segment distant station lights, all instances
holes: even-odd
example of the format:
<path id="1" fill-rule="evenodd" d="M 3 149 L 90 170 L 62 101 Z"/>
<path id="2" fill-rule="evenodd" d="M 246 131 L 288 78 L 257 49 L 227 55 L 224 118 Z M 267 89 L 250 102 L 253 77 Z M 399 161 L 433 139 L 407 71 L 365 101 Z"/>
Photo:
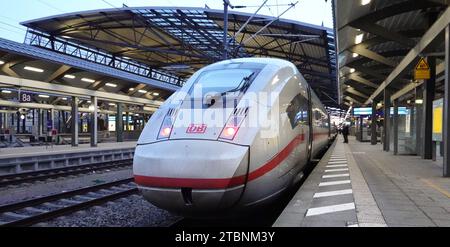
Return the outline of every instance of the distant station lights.
<path id="1" fill-rule="evenodd" d="M 70 75 L 68 74 L 64 76 L 64 78 L 73 79 L 77 78 L 73 75 Z"/>
<path id="2" fill-rule="evenodd" d="M 136 89 L 132 88 L 129 88 L 129 91 L 134 91 Z"/>
<path id="3" fill-rule="evenodd" d="M 82 78 L 81 80 L 85 82 L 92 83 L 96 82 L 95 81 L 95 80 L 87 78 Z"/>
<path id="4" fill-rule="evenodd" d="M 147 90 L 141 90 L 143 89 L 137 91 L 140 93 L 143 93 L 144 94 L 148 92 Z"/>
<path id="5" fill-rule="evenodd" d="M 349 72 L 350 70 L 350 73 L 354 73 L 355 71 L 355 69 L 354 68 L 350 68 Z"/>
<path id="6" fill-rule="evenodd" d="M 25 66 L 24 69 L 30 71 L 41 73 L 45 71 L 44 70 L 39 68 L 29 66 Z"/>
<path id="7" fill-rule="evenodd" d="M 355 58 L 359 56 L 359 54 L 357 53 L 352 53 L 352 57 Z"/>
<path id="8" fill-rule="evenodd" d="M 151 94 L 154 96 L 159 96 L 159 93 L 155 92 Z"/>
<path id="9" fill-rule="evenodd" d="M 364 35 L 363 33 L 356 35 L 355 38 L 355 44 L 360 44 L 362 42 Z"/>
<path id="10" fill-rule="evenodd" d="M 372 1 L 370 0 L 361 0 L 361 5 L 363 5 L 363 6 L 368 4 Z"/>
<path id="11" fill-rule="evenodd" d="M 0 61 L 0 65 L 6 64 L 5 63 L 5 62 L 1 60 Z"/>
<path id="12" fill-rule="evenodd" d="M 9 90 L 3 90 L 1 92 L 6 94 L 10 94 L 13 93 Z"/>
<path id="13" fill-rule="evenodd" d="M 113 88 L 117 87 L 117 84 L 111 83 L 106 83 L 105 85 L 109 87 L 113 87 Z"/>
<path id="14" fill-rule="evenodd" d="M 37 96 L 39 97 L 44 98 L 48 98 L 51 96 L 47 95 L 40 94 L 40 95 Z"/>

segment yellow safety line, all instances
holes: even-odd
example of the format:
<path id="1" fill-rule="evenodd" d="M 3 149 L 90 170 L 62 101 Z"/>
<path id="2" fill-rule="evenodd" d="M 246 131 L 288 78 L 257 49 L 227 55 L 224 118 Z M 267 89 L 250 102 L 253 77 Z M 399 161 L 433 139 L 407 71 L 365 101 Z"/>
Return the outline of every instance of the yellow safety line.
<path id="1" fill-rule="evenodd" d="M 421 179 L 422 181 L 428 185 L 428 186 L 433 188 L 443 194 L 449 198 L 450 198 L 450 192 L 449 192 L 435 184 L 430 181 L 426 179 Z"/>

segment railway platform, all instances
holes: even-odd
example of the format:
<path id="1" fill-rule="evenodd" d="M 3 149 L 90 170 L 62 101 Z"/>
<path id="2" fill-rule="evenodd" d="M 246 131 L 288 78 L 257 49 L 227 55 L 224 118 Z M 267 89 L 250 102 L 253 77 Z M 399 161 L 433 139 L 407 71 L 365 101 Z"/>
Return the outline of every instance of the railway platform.
<path id="1" fill-rule="evenodd" d="M 70 153 L 74 153 L 92 151 L 112 150 L 117 149 L 130 148 L 134 148 L 136 145 L 136 141 L 127 141 L 125 142 L 118 142 L 98 143 L 96 147 L 91 147 L 90 144 L 80 144 L 76 147 L 69 145 L 38 146 L 30 147 L 22 147 L 4 148 L 0 149 L 0 159 L 20 157 L 29 156 L 36 157 L 34 156 L 45 155 L 54 154 L 54 155 Z"/>
<path id="2" fill-rule="evenodd" d="M 343 138 L 339 136 L 286 207 L 273 226 L 284 227 L 302 227 L 319 226 L 342 227 L 404 227 L 450 226 L 450 179 L 442 176 L 442 168 L 439 163 L 428 160 L 423 160 L 416 156 L 393 155 L 392 153 L 383 152 L 381 146 L 357 142 L 354 137 L 349 137 L 349 144 L 342 143 Z"/>
<path id="3" fill-rule="evenodd" d="M 88 144 L 81 144 L 76 147 L 69 145 L 40 146 L 30 147 L 8 148 L 0 149 L 0 174 L 20 173 L 34 171 L 80 165 L 122 160 L 128 159 L 132 159 L 136 143 L 135 141 L 126 141 L 128 142 L 100 143 L 96 147 L 92 147 Z"/>

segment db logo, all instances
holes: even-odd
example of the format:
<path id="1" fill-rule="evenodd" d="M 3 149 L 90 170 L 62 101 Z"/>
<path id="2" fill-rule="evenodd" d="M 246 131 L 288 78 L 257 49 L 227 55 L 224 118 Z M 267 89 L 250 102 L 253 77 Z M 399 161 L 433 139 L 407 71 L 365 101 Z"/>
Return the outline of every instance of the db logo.
<path id="1" fill-rule="evenodd" d="M 202 124 L 189 124 L 191 125 L 187 128 L 186 133 L 191 133 L 200 134 L 205 133 L 207 126 L 208 125 Z"/>

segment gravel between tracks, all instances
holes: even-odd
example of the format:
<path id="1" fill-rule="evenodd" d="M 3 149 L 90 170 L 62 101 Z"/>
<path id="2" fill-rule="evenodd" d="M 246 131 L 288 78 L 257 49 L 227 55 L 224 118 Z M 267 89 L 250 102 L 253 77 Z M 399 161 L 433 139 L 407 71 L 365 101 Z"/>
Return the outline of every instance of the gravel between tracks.
<path id="1" fill-rule="evenodd" d="M 44 223 L 40 223 L 34 226 L 89 227 L 139 227 L 166 226 L 177 219 L 177 217 L 164 210 L 160 209 L 146 201 L 141 195 L 136 194 L 97 206 L 65 216 L 59 217 Z M 126 178 L 132 176 L 132 170 L 129 168 L 122 168 L 112 170 L 80 175 L 69 177 L 65 177 L 27 184 L 16 185 L 0 188 L 0 204 L 10 203 L 33 198 L 42 195 L 48 195 L 61 192 L 112 181 Z"/>
<path id="2" fill-rule="evenodd" d="M 143 199 L 141 195 L 133 195 L 128 197 L 120 199 L 97 206 L 65 216 L 59 217 L 44 223 L 40 223 L 34 226 L 49 227 L 139 227 L 166 226 L 177 219 L 177 217 L 164 210 L 157 208 Z"/>
<path id="3" fill-rule="evenodd" d="M 109 170 L 105 170 L 98 172 L 92 172 L 88 174 L 84 174 L 68 177 L 59 177 L 59 178 L 25 184 L 16 185 L 0 188 L 0 204 L 10 203 L 33 198 L 38 196 L 47 195 L 58 193 L 84 187 L 112 181 L 120 179 L 124 179 L 132 176 L 132 172 L 131 168 L 118 168 L 120 169 Z"/>

